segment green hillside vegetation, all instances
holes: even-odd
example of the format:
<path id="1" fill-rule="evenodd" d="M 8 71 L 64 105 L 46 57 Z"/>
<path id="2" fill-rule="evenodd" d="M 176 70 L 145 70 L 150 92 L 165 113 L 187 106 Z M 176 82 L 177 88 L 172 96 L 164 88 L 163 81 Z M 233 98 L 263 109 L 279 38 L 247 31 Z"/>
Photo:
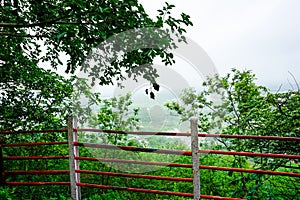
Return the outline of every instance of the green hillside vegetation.
<path id="1" fill-rule="evenodd" d="M 254 199 L 298 199 L 300 185 L 299 178 L 248 173 L 207 170 L 201 170 L 201 194 Z M 133 103 L 129 94 L 118 99 L 105 100 L 95 116 L 90 117 L 89 123 L 96 128 L 118 130 L 139 130 L 139 109 L 130 107 Z M 205 165 L 229 167 L 236 167 L 300 173 L 298 160 L 262 158 L 257 157 L 253 158 L 238 156 L 203 154 L 200 158 L 201 165 Z M 175 138 L 171 139 L 160 136 L 149 136 L 145 138 L 139 138 L 128 135 L 102 134 L 95 134 L 79 133 L 80 141 L 120 145 L 166 149 L 189 150 L 188 146 Z M 118 177 L 101 175 L 81 174 L 81 181 L 98 184 L 111 185 L 123 187 L 130 187 L 192 193 L 193 189 L 192 183 L 157 180 L 150 180 L 138 178 Z M 200 149 L 212 149 L 240 151 L 299 154 L 299 145 L 292 142 L 258 141 L 259 144 L 249 140 L 218 139 L 211 143 L 201 140 Z M 80 169 L 122 173 L 131 172 L 137 172 L 146 175 L 151 175 L 175 177 L 192 177 L 191 169 L 183 168 L 146 166 L 129 164 L 113 164 L 89 161 L 80 161 Z M 1 199 L 69 199 L 69 186 L 21 186 L 17 187 L 5 187 L 0 191 Z M 86 147 L 80 147 L 80 155 L 83 156 L 122 159 L 152 161 L 191 164 L 191 157 L 180 155 L 167 155 L 151 153 L 141 153 L 113 150 L 96 150 Z M 189 199 L 187 198 L 141 193 L 86 188 L 82 188 L 82 199 Z M 5 161 L 5 170 L 68 169 L 68 160 L 50 160 L 28 161 Z M 44 148 L 38 147 L 3 148 L 4 155 L 68 155 L 67 146 L 49 146 Z M 5 141 L 17 143 L 22 142 L 66 140 L 64 134 L 52 133 L 43 136 L 39 134 L 32 134 L 28 136 L 8 136 Z M 299 117 L 299 108 L 298 104 L 299 92 L 286 92 L 278 94 L 287 98 L 285 104 L 281 104 L 281 109 L 287 109 L 285 119 L 289 116 L 293 118 Z M 259 130 L 252 130 L 246 127 L 241 123 L 238 128 L 229 123 L 223 122 L 221 132 L 229 134 L 236 134 L 238 129 L 238 134 L 259 135 L 280 135 L 268 133 L 265 127 L 261 130 L 259 126 L 255 127 Z M 69 175 L 20 175 L 7 177 L 7 181 L 69 181 Z M 257 86 L 251 81 L 254 76 L 249 72 L 234 71 L 230 76 L 241 79 L 237 83 L 245 83 L 243 89 L 247 90 L 249 86 L 253 89 L 263 88 Z M 243 105 L 235 105 L 241 115 L 251 105 L 251 112 L 263 110 L 256 110 L 255 106 L 267 106 L 261 104 L 249 104 L 254 99 L 259 101 L 259 97 L 252 94 L 247 101 L 242 101 Z M 284 132 L 280 132 L 282 136 L 294 136 L 299 137 L 299 126 L 295 126 L 300 122 L 290 120 L 285 123 L 285 128 L 290 127 Z M 208 117 L 202 122 L 205 117 L 199 119 L 199 128 L 208 127 L 207 132 L 211 129 L 216 130 L 213 125 L 217 124 L 211 117 L 213 113 L 207 113 Z M 166 105 L 172 109 L 176 108 L 184 119 L 187 115 L 184 105 L 177 105 L 173 102 Z M 271 95 L 275 98 L 276 94 L 268 94 L 264 87 L 264 94 L 260 97 L 263 101 Z M 272 116 L 280 117 L 280 115 L 269 113 L 268 118 L 263 115 L 264 124 Z M 223 119 L 233 120 L 233 116 L 227 111 Z M 198 96 L 193 102 L 198 105 L 199 109 L 203 109 Z M 221 77 L 210 80 L 214 83 L 222 79 Z M 274 109 L 268 109 L 264 111 L 276 112 L 275 106 Z M 275 126 L 275 118 L 270 125 Z M 263 113 L 254 115 L 259 118 Z M 235 98 L 237 101 L 243 97 Z M 251 78 L 246 83 L 245 79 Z M 251 91 L 246 91 L 245 96 Z M 220 109 L 225 107 L 218 105 Z M 291 93 L 287 97 L 286 93 Z M 195 109 L 193 114 L 197 114 Z M 258 119 L 255 123 L 259 123 Z M 230 84 L 230 81 L 225 81 Z"/>

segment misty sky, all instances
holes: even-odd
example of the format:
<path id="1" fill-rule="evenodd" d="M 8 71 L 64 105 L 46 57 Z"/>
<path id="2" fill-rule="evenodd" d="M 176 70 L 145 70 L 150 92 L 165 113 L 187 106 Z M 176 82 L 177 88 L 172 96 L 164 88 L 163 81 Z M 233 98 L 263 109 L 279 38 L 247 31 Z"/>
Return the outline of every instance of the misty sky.
<path id="1" fill-rule="evenodd" d="M 228 72 L 234 67 L 240 69 L 251 69 L 257 75 L 258 83 L 265 85 L 275 90 L 283 83 L 283 88 L 290 88 L 289 82 L 294 84 L 293 79 L 289 73 L 290 71 L 298 81 L 300 79 L 300 1 L 298 0 L 183 0 L 173 0 L 168 2 L 174 4 L 176 7 L 173 13 L 178 15 L 182 12 L 189 14 L 195 26 L 188 28 L 187 36 L 199 44 L 207 53 L 214 63 L 219 73 L 224 74 Z M 156 0 L 140 0 L 149 14 L 154 17 L 157 13 L 156 10 L 162 8 L 164 1 Z"/>

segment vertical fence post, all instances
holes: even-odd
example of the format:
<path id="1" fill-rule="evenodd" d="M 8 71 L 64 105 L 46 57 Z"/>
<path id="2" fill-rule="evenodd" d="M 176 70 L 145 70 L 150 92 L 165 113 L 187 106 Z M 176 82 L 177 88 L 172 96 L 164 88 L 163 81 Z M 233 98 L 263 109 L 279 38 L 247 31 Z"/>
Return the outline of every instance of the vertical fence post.
<path id="1" fill-rule="evenodd" d="M 74 149 L 74 153 L 75 157 L 79 157 L 79 151 L 78 146 L 75 146 Z M 73 117 L 73 125 L 75 129 L 77 129 L 78 128 L 77 123 L 77 117 Z M 80 169 L 79 166 L 79 160 L 74 159 L 76 160 L 74 160 L 75 166 L 75 170 L 79 170 Z M 80 183 L 80 173 L 75 173 L 75 178 L 77 183 Z M 77 130 L 75 130 L 74 133 L 74 142 L 78 142 L 78 134 Z M 81 187 L 79 186 L 77 186 L 79 199 L 81 199 Z"/>
<path id="2" fill-rule="evenodd" d="M 200 198 L 200 172 L 199 165 L 200 165 L 199 161 L 199 157 L 198 153 L 199 149 L 198 142 L 198 118 L 196 117 L 191 117 L 190 120 L 191 138 L 192 159 L 193 165 L 192 163 L 193 171 L 193 177 L 194 195 L 194 200 L 199 200 Z"/>
<path id="3" fill-rule="evenodd" d="M 75 170 L 76 168 L 75 160 L 75 156 L 74 139 L 75 139 L 74 134 L 74 118 L 75 117 L 72 116 L 68 117 L 68 137 L 69 155 L 69 162 L 70 178 L 71 196 L 72 200 L 80 200 L 80 192 L 79 188 L 76 184 L 77 178 Z"/>

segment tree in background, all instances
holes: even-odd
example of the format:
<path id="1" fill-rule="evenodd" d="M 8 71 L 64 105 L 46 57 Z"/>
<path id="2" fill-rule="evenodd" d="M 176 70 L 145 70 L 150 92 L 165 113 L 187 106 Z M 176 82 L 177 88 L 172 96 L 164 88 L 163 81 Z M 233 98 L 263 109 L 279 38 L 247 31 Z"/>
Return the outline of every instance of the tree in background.
<path id="1" fill-rule="evenodd" d="M 217 76 L 208 79 L 203 85 L 205 89 L 198 94 L 192 89 L 187 89 L 183 91 L 181 102 L 170 102 L 166 104 L 169 109 L 175 111 L 182 116 L 182 120 L 186 120 L 190 116 L 195 115 L 199 117 L 199 125 L 200 131 L 215 132 L 226 134 L 249 135 L 300 137 L 300 91 L 288 91 L 272 93 L 268 88 L 255 84 L 255 75 L 250 71 L 240 71 L 233 68 L 232 72 L 223 77 Z M 218 139 L 221 148 L 229 150 L 267 153 L 290 154 L 300 154 L 299 144 L 291 141 L 261 140 L 242 140 L 236 139 L 232 140 L 222 139 Z M 276 187 L 280 187 L 271 175 L 245 174 L 241 173 L 241 180 L 245 195 L 249 198 L 257 198 L 261 199 L 270 198 L 275 195 L 282 195 Z M 250 162 L 252 167 L 256 169 L 261 169 L 276 170 L 280 168 L 284 170 L 290 169 L 293 170 L 299 169 L 299 164 L 297 160 L 279 159 L 263 158 L 257 157 L 247 160 L 242 157 L 235 157 L 232 163 L 232 167 L 240 167 Z M 284 194 L 294 197 L 300 195 L 295 191 L 299 190 L 300 184 L 288 184 L 295 192 Z M 247 182 L 255 181 L 251 187 Z M 215 102 L 210 99 L 218 99 L 220 102 Z M 270 183 L 274 186 L 265 187 Z M 263 194 L 264 189 L 269 192 Z"/>
<path id="2" fill-rule="evenodd" d="M 132 102 L 130 93 L 125 95 L 118 98 L 115 97 L 108 99 L 103 100 L 96 114 L 91 116 L 89 120 L 89 125 L 94 128 L 105 130 L 112 130 L 131 131 L 139 129 L 139 123 L 140 119 L 138 117 L 139 108 L 131 108 Z M 127 135 L 123 134 L 113 134 L 109 133 L 107 134 L 103 133 L 101 139 L 104 144 L 125 145 L 131 144 L 134 140 L 128 141 Z M 99 138 L 98 141 L 99 143 Z"/>
<path id="3" fill-rule="evenodd" d="M 35 66 L 28 66 L 26 65 L 17 69 L 8 68 L 2 69 L 9 72 L 3 76 L 2 76 L 0 84 L 1 90 L 0 103 L 1 101 L 0 114 L 0 130 L 13 130 L 22 129 L 24 130 L 29 128 L 36 129 L 53 129 L 60 128 L 64 125 L 66 125 L 67 112 L 71 106 L 71 97 L 73 89 L 70 80 L 66 80 L 64 77 L 60 76 L 53 72 L 47 71 L 40 68 L 35 68 Z"/>
<path id="4" fill-rule="evenodd" d="M 0 46 L 1 50 L 0 57 L 1 91 L 2 95 L 1 106 L 6 106 L 6 102 L 15 102 L 14 107 L 24 109 L 28 112 L 10 112 L 11 115 L 6 114 L 5 121 L 15 122 L 15 116 L 26 119 L 23 115 L 36 116 L 31 119 L 38 119 L 37 112 L 29 106 L 33 102 L 39 102 L 39 98 L 57 99 L 53 102 L 65 102 L 61 99 L 69 100 L 70 87 L 62 86 L 68 82 L 62 83 L 63 78 L 41 69 L 42 63 L 49 62 L 53 70 L 60 68 L 66 68 L 66 73 L 74 73 L 77 68 L 88 70 L 84 63 L 90 51 L 102 42 L 114 35 L 123 31 L 150 27 L 163 28 L 168 32 L 176 33 L 179 40 L 184 40 L 183 34 L 185 30 L 181 25 L 192 25 L 188 15 L 182 13 L 180 19 L 173 18 L 170 11 L 174 6 L 166 3 L 155 19 L 151 19 L 145 11 L 142 5 L 136 0 L 121 1 L 113 0 L 101 1 L 95 0 L 91 1 L 77 0 L 65 1 L 43 0 L 36 1 L 28 0 L 23 1 L 13 0 L 5 0 L 0 2 Z M 166 65 L 174 62 L 173 55 L 169 50 L 176 47 L 170 43 L 163 48 L 146 48 L 134 50 L 123 55 L 122 59 L 115 59 L 99 74 L 94 67 L 89 74 L 91 80 L 98 80 L 100 85 L 112 84 L 113 79 L 123 79 L 124 71 L 132 76 L 143 76 L 153 83 L 158 74 L 149 66 L 155 57 L 160 56 Z M 32 91 L 39 90 L 39 95 L 27 92 L 32 102 L 21 93 L 24 89 Z M 56 107 L 55 103 L 44 103 L 43 107 L 49 112 Z M 20 126 L 11 123 L 9 128 L 6 124 L 4 129 L 29 128 L 33 126 Z M 4 121 L 4 113 L 13 107 L 3 108 L 1 115 L 1 123 Z M 148 68 L 138 69 L 138 65 L 149 64 Z M 63 66 L 62 55 L 64 55 L 67 66 Z M 52 86 L 54 90 L 48 90 L 46 85 L 42 82 Z M 12 83 L 14 89 L 8 89 Z M 41 123 L 36 120 L 31 123 Z M 63 108 L 61 115 L 65 115 Z M 126 45 L 125 40 L 122 44 Z"/>

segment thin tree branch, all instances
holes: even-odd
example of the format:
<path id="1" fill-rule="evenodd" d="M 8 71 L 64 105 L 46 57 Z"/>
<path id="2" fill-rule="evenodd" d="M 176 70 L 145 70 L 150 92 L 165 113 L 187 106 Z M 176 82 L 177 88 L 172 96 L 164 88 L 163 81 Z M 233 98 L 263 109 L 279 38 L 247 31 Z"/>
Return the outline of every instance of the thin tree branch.
<path id="1" fill-rule="evenodd" d="M 0 27 L 6 27 L 23 28 L 34 27 L 38 26 L 47 25 L 61 24 L 72 25 L 86 25 L 97 24 L 93 22 L 72 22 L 60 21 L 56 21 L 56 19 L 53 20 L 49 20 L 41 22 L 29 24 L 24 24 L 8 23 L 0 23 Z"/>
<path id="2" fill-rule="evenodd" d="M 276 92 L 277 95 L 280 91 L 282 87 L 282 84 L 281 84 Z"/>
<path id="3" fill-rule="evenodd" d="M 40 37 L 50 37 L 46 35 L 38 35 L 24 34 L 9 32 L 0 32 L 0 36 L 3 36 L 1 35 L 6 36 L 21 37 L 37 38 Z"/>
<path id="4" fill-rule="evenodd" d="M 23 27 L 34 27 L 43 25 L 48 24 L 53 24 L 53 23 L 66 18 L 70 17 L 70 15 L 65 15 L 67 16 L 60 17 L 53 19 L 48 20 L 40 22 L 33 23 L 29 24 L 25 24 L 11 23 L 0 23 L 0 27 L 13 27 L 17 28 L 18 26 L 18 28 Z"/>
<path id="5" fill-rule="evenodd" d="M 300 91 L 300 88 L 298 83 L 294 75 L 289 71 L 288 72 L 292 77 L 297 87 L 298 91 Z"/>
<path id="6" fill-rule="evenodd" d="M 0 23 L 0 27 L 32 27 L 39 26 L 51 23 L 52 24 L 54 22 L 59 20 L 58 18 L 56 19 L 48 20 L 41 22 L 33 23 L 29 24 L 25 24 L 9 23 Z"/>
<path id="7" fill-rule="evenodd" d="M 67 24 L 72 25 L 93 25 L 98 23 L 90 22 L 70 22 L 58 21 L 53 23 L 54 24 L 64 24 L 69 25 Z M 103 22 L 102 20 L 101 22 Z"/>

